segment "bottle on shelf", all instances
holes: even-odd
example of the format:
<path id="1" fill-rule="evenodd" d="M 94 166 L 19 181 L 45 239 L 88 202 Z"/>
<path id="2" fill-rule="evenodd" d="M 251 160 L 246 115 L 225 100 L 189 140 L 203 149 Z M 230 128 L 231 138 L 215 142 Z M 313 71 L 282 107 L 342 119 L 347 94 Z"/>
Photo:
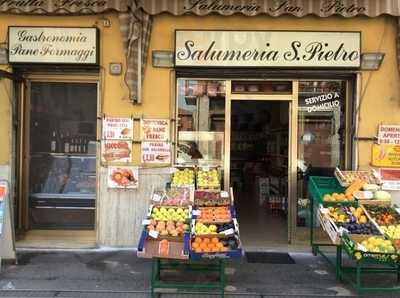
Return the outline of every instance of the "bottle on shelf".
<path id="1" fill-rule="evenodd" d="M 87 140 L 86 138 L 82 138 L 82 148 L 81 152 L 83 153 L 87 153 Z"/>
<path id="2" fill-rule="evenodd" d="M 75 139 L 72 137 L 70 141 L 70 153 L 75 153 Z"/>
<path id="3" fill-rule="evenodd" d="M 82 138 L 78 137 L 76 139 L 76 144 L 75 146 L 76 150 L 74 150 L 78 153 L 81 153 L 81 148 L 82 150 L 81 145 L 81 139 Z"/>
<path id="4" fill-rule="evenodd" d="M 57 131 L 53 130 L 50 142 L 50 150 L 53 154 L 54 153 L 57 151 L 57 139 L 56 132 Z"/>
<path id="5" fill-rule="evenodd" d="M 70 145 L 69 134 L 67 131 L 66 134 L 64 141 L 64 152 L 66 153 L 70 153 Z"/>

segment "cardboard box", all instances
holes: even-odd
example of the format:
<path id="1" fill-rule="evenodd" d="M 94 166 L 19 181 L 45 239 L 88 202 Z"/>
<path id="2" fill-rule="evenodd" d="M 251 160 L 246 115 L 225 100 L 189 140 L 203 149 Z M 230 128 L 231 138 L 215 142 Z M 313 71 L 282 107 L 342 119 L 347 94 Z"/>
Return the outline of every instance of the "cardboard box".
<path id="1" fill-rule="evenodd" d="M 138 247 L 137 256 L 143 258 L 159 258 L 176 259 L 185 260 L 189 259 L 189 248 L 190 234 L 186 233 L 183 238 L 183 241 L 179 242 L 169 241 L 169 251 L 168 255 L 160 255 L 159 248 L 161 240 L 154 239 L 150 239 L 147 232 L 143 231 L 140 239 Z"/>

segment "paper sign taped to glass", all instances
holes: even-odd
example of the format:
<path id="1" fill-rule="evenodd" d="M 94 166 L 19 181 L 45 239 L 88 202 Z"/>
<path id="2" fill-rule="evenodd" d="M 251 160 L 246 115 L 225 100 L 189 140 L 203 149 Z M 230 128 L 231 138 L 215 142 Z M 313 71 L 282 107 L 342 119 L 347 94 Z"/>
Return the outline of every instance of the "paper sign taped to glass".
<path id="1" fill-rule="evenodd" d="M 372 165 L 378 167 L 389 167 L 400 168 L 400 145 L 382 144 L 373 144 L 372 151 Z"/>
<path id="2" fill-rule="evenodd" d="M 8 186 L 6 182 L 4 182 L 0 181 L 0 235 L 2 235 L 3 228 L 6 214 L 6 198 L 8 191 Z"/>

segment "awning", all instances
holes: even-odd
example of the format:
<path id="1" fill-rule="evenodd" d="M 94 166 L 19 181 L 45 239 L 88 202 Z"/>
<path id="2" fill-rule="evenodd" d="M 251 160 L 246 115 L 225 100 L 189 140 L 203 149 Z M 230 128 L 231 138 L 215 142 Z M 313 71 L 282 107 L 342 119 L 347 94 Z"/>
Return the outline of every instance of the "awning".
<path id="1" fill-rule="evenodd" d="M 334 15 L 340 15 L 344 17 L 353 17 L 359 15 L 374 17 L 384 14 L 395 16 L 400 16 L 400 0 L 295 0 L 139 0 L 137 5 L 150 15 L 155 15 L 163 12 L 167 12 L 176 15 L 190 14 L 201 15 L 206 15 L 214 13 L 222 15 L 231 15 L 236 13 L 251 16 L 262 14 L 269 15 L 274 17 L 286 14 L 302 17 L 308 15 L 315 15 L 321 17 L 328 17 Z"/>
<path id="2" fill-rule="evenodd" d="M 3 13 L 28 14 L 94 14 L 101 13 L 112 10 L 122 12 L 126 12 L 130 4 L 134 0 L 0 0 L 0 12 Z"/>

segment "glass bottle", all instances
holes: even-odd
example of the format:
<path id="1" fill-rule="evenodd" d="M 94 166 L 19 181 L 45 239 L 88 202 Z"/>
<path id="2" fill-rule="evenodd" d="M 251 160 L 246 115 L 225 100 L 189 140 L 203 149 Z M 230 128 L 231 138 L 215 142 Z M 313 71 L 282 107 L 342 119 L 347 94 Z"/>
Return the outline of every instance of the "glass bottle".
<path id="1" fill-rule="evenodd" d="M 64 151 L 65 153 L 69 153 L 70 151 L 70 145 L 69 134 L 67 131 L 66 134 L 64 141 Z"/>
<path id="2" fill-rule="evenodd" d="M 53 131 L 50 142 L 50 151 L 53 153 L 55 153 L 57 149 L 57 141 L 56 132 L 54 129 Z"/>

